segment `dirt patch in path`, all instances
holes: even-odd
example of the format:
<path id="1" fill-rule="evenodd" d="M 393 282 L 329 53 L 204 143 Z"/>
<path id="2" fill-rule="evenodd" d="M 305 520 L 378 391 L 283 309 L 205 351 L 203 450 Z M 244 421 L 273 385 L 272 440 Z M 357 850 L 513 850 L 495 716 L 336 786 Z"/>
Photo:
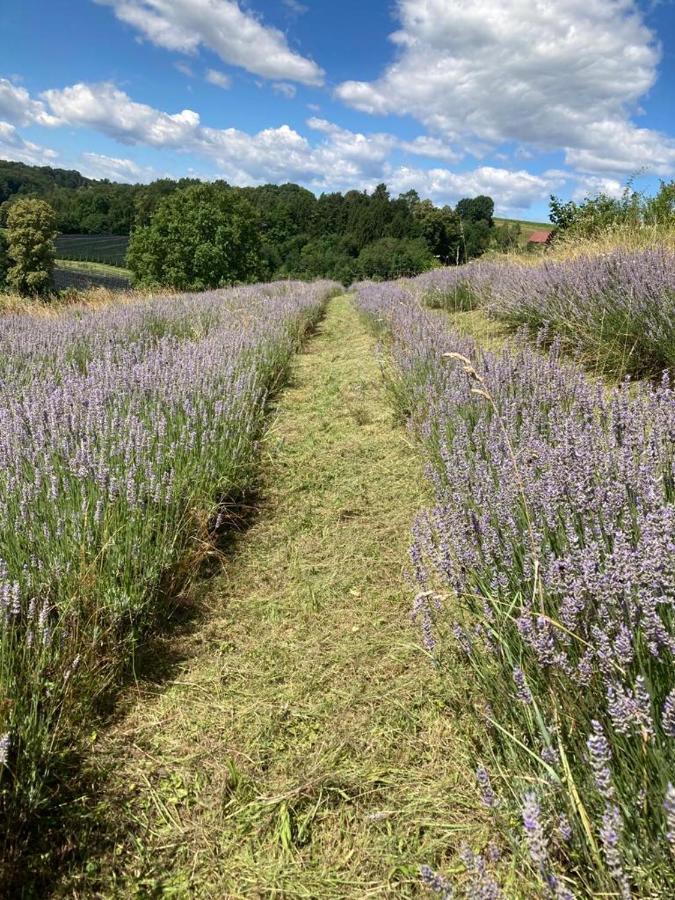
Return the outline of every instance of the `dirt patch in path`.
<path id="1" fill-rule="evenodd" d="M 419 459 L 402 428 L 394 424 L 384 393 L 374 341 L 347 296 L 333 299 L 319 331 L 296 361 L 290 386 L 282 395 L 263 447 L 263 498 L 259 518 L 240 541 L 223 574 L 207 586 L 209 614 L 206 623 L 184 638 L 170 676 L 139 681 L 125 717 L 95 744 L 95 755 L 111 774 L 104 795 L 94 798 L 98 816 L 112 820 L 114 837 L 103 854 L 84 844 L 82 857 L 51 896 L 154 897 L 332 897 L 417 896 L 419 864 L 443 865 L 462 843 L 481 841 L 486 832 L 474 815 L 475 794 L 457 714 L 449 711 L 462 687 L 441 683 L 410 622 L 411 589 L 404 578 L 411 521 L 427 498 Z"/>

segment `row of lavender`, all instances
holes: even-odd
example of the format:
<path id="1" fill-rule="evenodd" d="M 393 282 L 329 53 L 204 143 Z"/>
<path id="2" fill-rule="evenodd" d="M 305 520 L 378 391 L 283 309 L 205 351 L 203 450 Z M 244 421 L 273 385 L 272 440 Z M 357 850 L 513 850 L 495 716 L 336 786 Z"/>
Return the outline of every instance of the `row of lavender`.
<path id="1" fill-rule="evenodd" d="M 663 370 L 675 371 L 675 254 L 664 246 L 637 251 L 617 250 L 609 253 L 580 256 L 564 260 L 544 260 L 533 266 L 507 259 L 481 262 L 462 267 L 432 270 L 409 283 L 430 305 L 458 311 L 480 307 L 512 328 L 525 328 L 538 335 L 543 329 L 550 339 L 558 339 L 565 350 L 578 356 L 588 368 L 605 375 L 620 378 L 624 376 L 659 378 Z"/>
<path id="2" fill-rule="evenodd" d="M 359 304 L 392 338 L 395 396 L 424 445 L 436 502 L 415 522 L 412 558 L 419 587 L 413 615 L 421 622 L 425 644 L 449 679 L 457 676 L 458 657 L 469 669 L 466 703 L 474 704 L 480 724 L 476 755 L 478 788 L 503 835 L 521 815 L 520 844 L 528 847 L 531 872 L 543 894 L 557 897 L 611 895 L 670 896 L 675 889 L 675 482 L 675 409 L 670 382 L 630 389 L 624 384 L 609 393 L 557 357 L 527 350 L 486 353 L 419 306 L 403 284 L 359 285 Z M 425 874 L 441 890 L 444 880 Z M 487 897 L 492 877 L 485 871 Z"/>
<path id="3" fill-rule="evenodd" d="M 44 318 L 26 315 L 3 316 L 0 338 L 0 801 L 4 819 L 29 813 L 49 801 L 59 757 L 82 729 L 91 728 L 90 714 L 96 699 L 110 684 L 138 636 L 152 623 L 158 596 L 167 574 L 180 562 L 199 528 L 217 528 L 219 504 L 242 493 L 251 481 L 267 395 L 280 380 L 304 332 L 318 317 L 334 285 L 286 283 L 119 305 L 98 311 Z"/>

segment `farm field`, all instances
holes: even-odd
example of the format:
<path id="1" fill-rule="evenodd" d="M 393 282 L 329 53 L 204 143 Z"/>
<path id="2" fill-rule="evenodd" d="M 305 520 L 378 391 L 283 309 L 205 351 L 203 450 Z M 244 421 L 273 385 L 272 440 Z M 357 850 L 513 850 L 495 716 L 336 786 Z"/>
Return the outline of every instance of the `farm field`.
<path id="1" fill-rule="evenodd" d="M 30 896 L 422 896 L 428 894 L 507 897 L 668 896 L 673 892 L 675 684 L 673 669 L 675 411 L 667 368 L 673 261 L 668 249 L 614 250 L 614 254 L 522 263 L 491 260 L 393 282 L 362 282 L 343 295 L 333 283 L 280 283 L 66 312 L 46 319 L 10 316 L 1 365 L 4 479 L 0 482 L 3 622 L 0 684 L 5 695 L 1 795 L 6 823 L 31 823 L 5 849 L 5 884 Z M 591 355 L 580 328 L 572 342 L 554 305 L 574 288 L 579 319 L 616 312 Z M 505 311 L 524 305 L 536 322 L 520 333 Z"/>
<path id="2" fill-rule="evenodd" d="M 63 290 L 69 288 L 74 288 L 81 290 L 99 286 L 114 290 L 128 290 L 131 286 L 132 272 L 122 267 L 93 262 L 64 259 L 55 259 L 54 285 L 57 290 Z"/>
<path id="3" fill-rule="evenodd" d="M 57 258 L 62 260 L 85 261 L 103 264 L 109 266 L 124 268 L 129 239 L 127 235 L 115 235 L 59 234 L 55 241 Z"/>

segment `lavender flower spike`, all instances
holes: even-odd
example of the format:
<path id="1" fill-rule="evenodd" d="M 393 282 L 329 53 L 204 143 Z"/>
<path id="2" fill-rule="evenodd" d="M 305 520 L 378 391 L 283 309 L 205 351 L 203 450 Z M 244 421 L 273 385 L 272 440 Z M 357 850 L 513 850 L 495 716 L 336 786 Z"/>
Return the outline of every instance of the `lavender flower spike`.
<path id="1" fill-rule="evenodd" d="M 492 787 L 489 775 L 487 771 L 483 766 L 479 766 L 476 771 L 476 778 L 481 791 L 481 798 L 484 805 L 489 808 L 495 808 L 499 802 L 497 797 Z"/>
<path id="2" fill-rule="evenodd" d="M 621 816 L 618 807 L 612 804 L 607 806 L 600 831 L 600 837 L 608 869 L 620 888 L 622 900 L 630 900 L 632 894 L 629 883 L 623 868 L 619 847 L 621 839 Z"/>
<path id="3" fill-rule="evenodd" d="M 675 738 L 675 687 L 668 695 L 665 701 L 662 712 L 662 726 L 664 731 L 668 737 Z"/>
<path id="4" fill-rule="evenodd" d="M 612 800 L 614 796 L 614 790 L 610 768 L 611 758 L 610 748 L 601 725 L 597 720 L 592 720 L 593 731 L 587 742 L 590 758 L 590 764 L 596 786 L 601 796 L 606 800 Z"/>
<path id="5" fill-rule="evenodd" d="M 9 733 L 5 733 L 0 739 L 0 767 L 4 767 L 6 764 L 8 759 L 9 751 L 11 744 L 11 738 Z"/>
<path id="6" fill-rule="evenodd" d="M 525 830 L 525 835 L 531 859 L 541 874 L 545 873 L 548 862 L 548 852 L 546 839 L 541 821 L 541 812 L 539 802 L 536 796 L 532 791 L 525 795 L 522 810 L 523 823 Z"/>
<path id="7" fill-rule="evenodd" d="M 423 865 L 420 869 L 420 877 L 422 884 L 435 893 L 441 895 L 442 900 L 452 900 L 453 896 L 453 891 L 451 886 L 447 880 L 442 876 L 434 871 L 429 865 Z"/>
<path id="8" fill-rule="evenodd" d="M 671 849 L 671 853 L 675 856 L 675 789 L 671 783 L 669 783 L 666 792 L 664 803 L 664 807 L 666 814 L 666 819 L 668 830 L 666 835 Z"/>
<path id="9" fill-rule="evenodd" d="M 513 678 L 517 688 L 516 695 L 520 701 L 526 704 L 530 704 L 534 701 L 530 690 L 527 684 L 524 673 L 520 667 L 515 667 L 513 671 Z"/>

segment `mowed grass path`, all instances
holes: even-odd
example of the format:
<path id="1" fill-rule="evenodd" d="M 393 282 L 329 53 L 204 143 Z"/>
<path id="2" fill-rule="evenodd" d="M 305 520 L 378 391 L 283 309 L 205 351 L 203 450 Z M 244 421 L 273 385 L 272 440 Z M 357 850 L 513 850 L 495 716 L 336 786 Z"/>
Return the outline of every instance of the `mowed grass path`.
<path id="1" fill-rule="evenodd" d="M 117 836 L 111 852 L 82 861 L 54 891 L 57 896 L 300 897 L 327 898 L 419 895 L 419 864 L 444 865 L 464 842 L 474 844 L 486 833 L 474 814 L 475 794 L 455 705 L 463 686 L 443 684 L 420 645 L 418 629 L 409 623 L 412 588 L 404 579 L 411 522 L 426 498 L 420 458 L 392 417 L 385 394 L 374 342 L 347 296 L 331 300 L 326 318 L 296 363 L 290 387 L 283 393 L 263 449 L 264 480 L 260 514 L 207 588 L 208 617 L 179 647 L 183 661 L 168 680 L 138 681 L 136 699 L 120 722 L 97 745 L 98 758 L 113 775 L 99 806 L 114 819 Z"/>

